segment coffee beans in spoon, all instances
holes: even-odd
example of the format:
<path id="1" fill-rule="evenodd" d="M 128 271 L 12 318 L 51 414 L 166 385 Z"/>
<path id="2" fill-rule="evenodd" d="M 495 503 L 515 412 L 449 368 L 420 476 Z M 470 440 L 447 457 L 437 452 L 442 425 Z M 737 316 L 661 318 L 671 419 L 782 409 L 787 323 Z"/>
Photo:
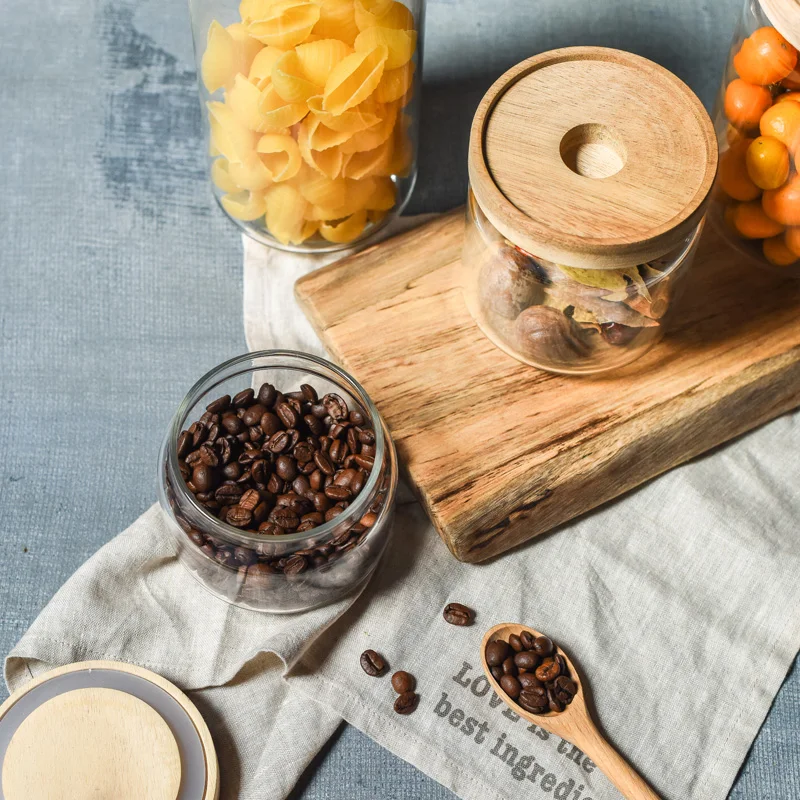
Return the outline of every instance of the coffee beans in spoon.
<path id="1" fill-rule="evenodd" d="M 489 642 L 485 650 L 486 661 L 494 678 L 498 681 L 503 691 L 515 702 L 525 710 L 533 714 L 560 713 L 571 703 L 579 688 L 571 676 L 566 661 L 553 641 L 547 636 L 534 636 L 524 630 L 520 635 L 512 634 L 508 640 L 498 639 Z"/>

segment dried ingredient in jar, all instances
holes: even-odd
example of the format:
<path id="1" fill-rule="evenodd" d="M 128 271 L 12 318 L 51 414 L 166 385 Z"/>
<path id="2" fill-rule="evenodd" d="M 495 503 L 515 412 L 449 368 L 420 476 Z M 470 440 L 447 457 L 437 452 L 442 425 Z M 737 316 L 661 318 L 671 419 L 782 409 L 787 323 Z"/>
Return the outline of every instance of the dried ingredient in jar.
<path id="1" fill-rule="evenodd" d="M 481 269 L 479 280 L 480 299 L 483 307 L 505 319 L 515 319 L 525 308 L 541 302 L 543 298 L 543 288 L 532 269 L 535 262 L 515 248 L 509 245 L 502 245 L 498 250 L 494 251 Z"/>
<path id="2" fill-rule="evenodd" d="M 584 330 L 568 316 L 556 309 L 544 306 L 531 306 L 521 313 L 515 323 L 516 342 L 520 351 L 531 359 L 566 364 L 585 358 L 591 353 L 591 344 Z"/>

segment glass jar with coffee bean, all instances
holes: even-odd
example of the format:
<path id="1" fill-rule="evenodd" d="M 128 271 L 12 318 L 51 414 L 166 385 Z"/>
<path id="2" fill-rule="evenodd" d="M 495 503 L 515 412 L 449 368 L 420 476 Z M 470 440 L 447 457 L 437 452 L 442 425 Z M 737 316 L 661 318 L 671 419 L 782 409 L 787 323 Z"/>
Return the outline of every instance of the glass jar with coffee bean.
<path id="1" fill-rule="evenodd" d="M 290 351 L 263 351 L 234 358 L 202 377 L 183 400 L 167 432 L 160 456 L 159 498 L 172 530 L 179 559 L 209 591 L 230 603 L 260 611 L 286 614 L 325 605 L 361 588 L 373 573 L 391 535 L 398 470 L 395 448 L 383 421 L 363 388 L 341 369 L 321 358 Z"/>

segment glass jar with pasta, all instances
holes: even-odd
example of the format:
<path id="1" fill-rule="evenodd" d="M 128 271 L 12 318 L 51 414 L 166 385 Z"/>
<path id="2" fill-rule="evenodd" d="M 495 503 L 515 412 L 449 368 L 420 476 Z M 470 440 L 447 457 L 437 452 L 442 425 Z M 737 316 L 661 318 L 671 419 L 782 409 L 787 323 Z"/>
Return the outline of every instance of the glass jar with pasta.
<path id="1" fill-rule="evenodd" d="M 416 179 L 416 144 L 424 0 L 189 0 L 214 195 L 225 213 L 256 241 L 284 249 L 303 252 L 338 250 L 368 237 L 405 207 Z"/>
<path id="2" fill-rule="evenodd" d="M 469 154 L 470 193 L 462 258 L 464 298 L 474 319 L 490 340 L 518 360 L 549 371 L 570 374 L 590 374 L 619 367 L 637 358 L 662 337 L 695 251 L 717 167 L 717 147 L 710 118 L 689 88 L 665 69 L 639 56 L 605 48 L 575 47 L 545 53 L 518 64 L 497 81 L 481 101 L 472 125 Z"/>
<path id="3" fill-rule="evenodd" d="M 711 217 L 723 236 L 738 249 L 765 267 L 796 277 L 800 276 L 800 180 L 797 173 L 800 153 L 800 8 L 795 0 L 745 0 L 716 105 L 715 121 L 720 151 L 720 166 Z"/>

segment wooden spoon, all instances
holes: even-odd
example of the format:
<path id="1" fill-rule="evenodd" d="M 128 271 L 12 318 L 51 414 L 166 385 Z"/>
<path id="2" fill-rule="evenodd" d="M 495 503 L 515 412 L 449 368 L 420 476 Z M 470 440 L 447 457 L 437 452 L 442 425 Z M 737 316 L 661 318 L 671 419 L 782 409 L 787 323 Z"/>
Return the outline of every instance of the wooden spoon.
<path id="1" fill-rule="evenodd" d="M 517 635 L 526 630 L 536 637 L 544 635 L 530 627 L 511 623 L 505 623 L 494 626 L 486 633 L 481 644 L 481 662 L 486 676 L 496 693 L 517 715 L 578 747 L 600 768 L 627 800 L 660 800 L 658 796 L 613 747 L 603 738 L 591 716 L 587 707 L 584 687 L 579 674 L 567 655 L 558 647 L 557 651 L 563 656 L 570 670 L 570 677 L 578 685 L 578 690 L 572 702 L 560 713 L 550 711 L 544 714 L 533 714 L 526 711 L 506 694 L 492 674 L 486 660 L 486 648 L 489 643 L 497 639 L 507 640 L 512 633 Z"/>

